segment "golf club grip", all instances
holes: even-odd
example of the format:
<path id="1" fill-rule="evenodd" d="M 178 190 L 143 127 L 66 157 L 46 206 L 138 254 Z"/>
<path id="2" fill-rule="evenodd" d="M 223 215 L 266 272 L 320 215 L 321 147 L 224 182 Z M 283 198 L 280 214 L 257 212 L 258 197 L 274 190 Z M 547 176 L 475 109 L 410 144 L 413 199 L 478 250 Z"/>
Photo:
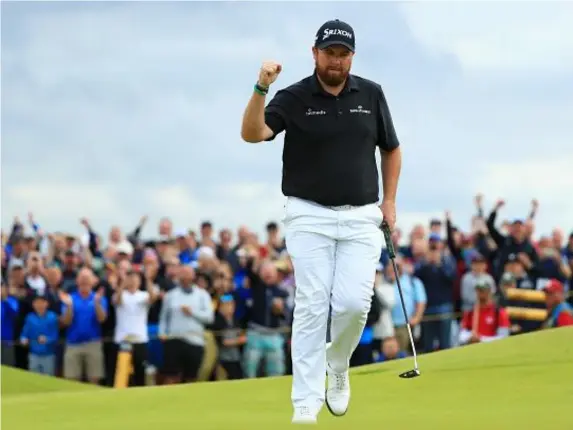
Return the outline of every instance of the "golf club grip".
<path id="1" fill-rule="evenodd" d="M 390 260 L 391 259 L 395 258 L 396 254 L 395 253 L 394 245 L 391 238 L 391 232 L 389 226 L 386 221 L 383 221 L 381 227 L 384 237 L 389 256 Z"/>

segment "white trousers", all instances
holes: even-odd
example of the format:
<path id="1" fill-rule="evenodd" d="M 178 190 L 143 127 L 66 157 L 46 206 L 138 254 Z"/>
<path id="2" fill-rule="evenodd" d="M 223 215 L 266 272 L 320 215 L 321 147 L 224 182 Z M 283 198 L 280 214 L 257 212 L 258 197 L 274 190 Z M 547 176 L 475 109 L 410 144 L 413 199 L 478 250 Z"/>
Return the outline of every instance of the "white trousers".
<path id="1" fill-rule="evenodd" d="M 347 208 L 330 208 L 289 196 L 286 203 L 284 219 L 286 246 L 293 263 L 296 288 L 291 350 L 293 367 L 293 377 L 291 399 L 294 407 L 303 405 L 320 410 L 324 402 L 325 393 L 326 361 L 337 373 L 348 370 L 350 358 L 360 340 L 371 304 L 377 264 L 380 258 L 383 236 L 379 227 L 382 221 L 382 213 L 376 204 Z M 331 346 L 326 357 L 326 336 L 329 307 L 331 307 Z"/>

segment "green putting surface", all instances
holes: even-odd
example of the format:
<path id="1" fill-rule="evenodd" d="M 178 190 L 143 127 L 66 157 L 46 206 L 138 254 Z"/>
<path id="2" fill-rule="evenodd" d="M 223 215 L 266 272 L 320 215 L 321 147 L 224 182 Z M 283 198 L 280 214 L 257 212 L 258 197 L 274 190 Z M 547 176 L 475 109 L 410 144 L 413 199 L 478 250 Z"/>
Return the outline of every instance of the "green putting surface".
<path id="1" fill-rule="evenodd" d="M 351 372 L 352 396 L 350 408 L 346 416 L 339 418 L 331 417 L 324 406 L 316 428 L 343 429 L 400 429 L 407 430 L 450 429 L 454 430 L 489 429 L 573 429 L 573 414 L 570 410 L 573 398 L 573 328 L 563 328 L 519 336 L 487 344 L 481 344 L 425 355 L 419 358 L 421 377 L 408 380 L 398 378 L 398 373 L 412 368 L 414 362 L 409 358 L 384 364 L 357 368 Z M 254 430 L 291 428 L 290 377 L 118 390 L 97 388 L 2 368 L 2 429 L 40 428 L 44 430 L 147 429 Z"/>

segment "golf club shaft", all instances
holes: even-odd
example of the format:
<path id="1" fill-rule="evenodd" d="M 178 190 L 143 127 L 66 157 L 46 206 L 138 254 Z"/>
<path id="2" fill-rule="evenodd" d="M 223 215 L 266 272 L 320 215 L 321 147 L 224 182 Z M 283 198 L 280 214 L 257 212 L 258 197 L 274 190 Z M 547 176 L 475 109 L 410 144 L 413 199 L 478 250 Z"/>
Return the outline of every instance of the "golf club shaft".
<path id="1" fill-rule="evenodd" d="M 381 228 L 385 239 L 386 245 L 390 260 L 392 264 L 397 284 L 402 308 L 408 331 L 409 338 L 413 354 L 414 361 L 415 365 L 415 370 L 418 370 L 417 356 L 414 341 L 413 335 L 409 321 L 401 286 L 400 281 L 400 277 L 398 269 L 395 260 L 396 255 L 393 242 L 392 243 L 391 232 L 389 226 L 384 220 L 381 226 Z"/>
<path id="2" fill-rule="evenodd" d="M 401 304 L 403 312 L 405 318 L 411 346 L 416 370 L 418 369 L 416 349 L 415 348 L 413 336 L 406 309 L 401 286 L 399 278 L 399 273 L 394 258 L 391 258 L 391 260 L 396 279 L 397 284 L 400 297 Z"/>

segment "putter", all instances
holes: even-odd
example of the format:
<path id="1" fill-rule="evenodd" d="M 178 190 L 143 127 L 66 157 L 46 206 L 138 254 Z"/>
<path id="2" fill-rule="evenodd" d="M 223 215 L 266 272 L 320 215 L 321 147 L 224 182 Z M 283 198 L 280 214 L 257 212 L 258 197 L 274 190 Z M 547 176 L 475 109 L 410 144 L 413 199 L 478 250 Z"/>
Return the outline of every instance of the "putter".
<path id="1" fill-rule="evenodd" d="M 385 240 L 388 252 L 393 268 L 399 292 L 402 309 L 406 320 L 409 337 L 413 353 L 414 362 L 415 366 L 414 369 L 401 373 L 398 377 L 408 379 L 420 376 L 420 372 L 418 367 L 417 358 L 411 327 L 409 323 L 401 286 L 399 277 L 399 273 L 395 261 L 396 254 L 393 243 L 391 239 L 391 232 L 389 226 L 385 220 L 381 227 Z"/>

